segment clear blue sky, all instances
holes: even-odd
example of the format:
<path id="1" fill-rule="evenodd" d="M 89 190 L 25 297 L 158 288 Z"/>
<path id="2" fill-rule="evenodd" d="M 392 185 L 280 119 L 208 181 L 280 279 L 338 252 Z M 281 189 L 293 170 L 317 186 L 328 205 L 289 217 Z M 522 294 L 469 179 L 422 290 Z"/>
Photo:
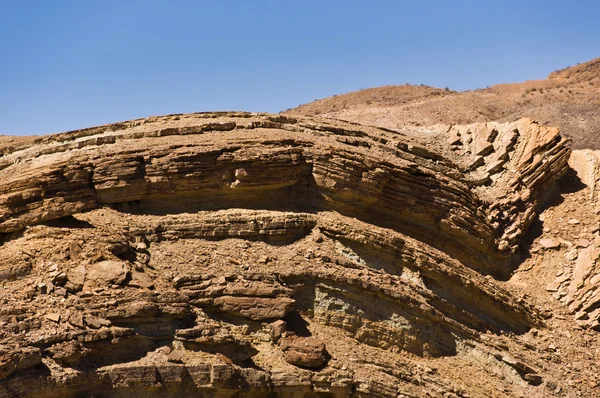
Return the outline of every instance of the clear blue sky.
<path id="1" fill-rule="evenodd" d="M 363 0 L 244 1 L 140 0 L 0 0 L 0 134 L 45 134 L 152 115 L 213 110 L 239 110 L 275 112 L 320 98 L 374 86 L 411 83 L 465 90 L 500 83 L 542 78 L 555 69 L 600 57 L 600 1 L 429 0 L 411 1 Z"/>

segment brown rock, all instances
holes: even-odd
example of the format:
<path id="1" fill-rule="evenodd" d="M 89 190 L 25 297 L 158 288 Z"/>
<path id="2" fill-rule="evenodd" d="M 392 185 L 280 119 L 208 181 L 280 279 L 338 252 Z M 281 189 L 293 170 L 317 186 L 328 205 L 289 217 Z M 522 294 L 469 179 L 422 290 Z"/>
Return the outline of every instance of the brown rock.
<path id="1" fill-rule="evenodd" d="M 68 279 L 68 277 L 66 273 L 62 272 L 57 272 L 51 279 L 52 283 L 57 286 L 64 286 Z"/>
<path id="2" fill-rule="evenodd" d="M 79 258 L 80 254 L 82 250 L 82 249 L 78 242 L 72 241 L 69 248 L 70 258 L 74 260 L 80 259 Z"/>
<path id="3" fill-rule="evenodd" d="M 69 341 L 67 342 L 61 343 L 53 346 L 45 350 L 52 356 L 52 358 L 56 361 L 68 367 L 77 366 L 81 361 L 84 354 L 90 350 L 85 349 L 82 344 L 78 341 Z"/>
<path id="4" fill-rule="evenodd" d="M 67 274 L 67 281 L 65 285 L 65 288 L 72 293 L 77 293 L 75 292 L 81 291 L 84 285 L 86 274 L 86 269 L 84 265 L 79 265 L 70 269 Z"/>
<path id="5" fill-rule="evenodd" d="M 238 314 L 244 317 L 254 320 L 266 320 L 285 317 L 284 316 L 292 310 L 295 300 L 285 297 L 270 298 L 266 297 L 241 297 L 223 296 L 215 299 L 213 303 L 223 311 Z"/>
<path id="6" fill-rule="evenodd" d="M 102 327 L 103 326 L 103 322 L 99 319 L 96 317 L 88 315 L 86 315 L 85 318 L 85 324 L 91 328 L 96 329 L 98 329 Z"/>
<path id="7" fill-rule="evenodd" d="M 288 336 L 282 338 L 280 341 L 280 345 L 285 361 L 296 366 L 310 368 L 318 368 L 324 365 L 327 360 L 327 354 L 324 342 L 318 339 L 310 337 Z"/>
<path id="8" fill-rule="evenodd" d="M 168 354 L 167 359 L 169 362 L 176 363 L 183 363 L 184 361 L 184 357 L 181 351 L 173 351 Z"/>
<path id="9" fill-rule="evenodd" d="M 59 313 L 47 313 L 44 317 L 49 320 L 56 323 L 60 322 L 61 316 Z"/>
<path id="10" fill-rule="evenodd" d="M 38 283 L 37 286 L 37 290 L 42 294 L 46 294 L 48 291 L 48 287 L 46 283 Z"/>
<path id="11" fill-rule="evenodd" d="M 128 270 L 124 262 L 110 260 L 106 260 L 91 265 L 87 267 L 86 279 L 86 283 L 88 283 L 100 286 L 107 286 L 113 284 L 120 284 L 124 282 L 127 276 Z"/>
<path id="12" fill-rule="evenodd" d="M 282 320 L 278 320 L 270 324 L 270 325 L 272 336 L 275 340 L 276 339 L 280 338 L 286 330 L 286 322 Z"/>
<path id="13" fill-rule="evenodd" d="M 559 240 L 558 239 L 550 238 L 544 238 L 539 241 L 540 245 L 546 249 L 555 249 L 560 248 L 561 244 Z"/>
<path id="14" fill-rule="evenodd" d="M 80 312 L 75 312 L 67 319 L 70 324 L 79 328 L 84 328 L 84 321 L 83 314 Z"/>
<path id="15" fill-rule="evenodd" d="M 148 289 L 154 289 L 154 284 L 151 277 L 147 273 L 135 272 L 135 271 L 131 273 L 131 279 L 128 283 L 129 286 L 134 287 Z"/>

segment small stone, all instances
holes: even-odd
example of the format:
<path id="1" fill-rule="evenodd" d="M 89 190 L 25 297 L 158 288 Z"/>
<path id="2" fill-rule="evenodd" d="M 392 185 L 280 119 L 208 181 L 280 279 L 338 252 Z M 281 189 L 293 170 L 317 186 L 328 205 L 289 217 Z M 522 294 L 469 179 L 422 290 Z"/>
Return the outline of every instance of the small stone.
<path id="1" fill-rule="evenodd" d="M 82 250 L 81 246 L 77 242 L 73 241 L 74 242 L 71 242 L 69 250 L 69 255 L 72 260 L 77 260 L 79 257 Z"/>
<path id="2" fill-rule="evenodd" d="M 548 347 L 548 351 L 550 351 L 555 352 L 557 349 L 555 345 L 553 344 L 549 344 Z"/>
<path id="3" fill-rule="evenodd" d="M 136 251 L 141 252 L 146 251 L 148 248 L 147 244 L 145 242 L 141 242 L 136 245 Z"/>
<path id="4" fill-rule="evenodd" d="M 557 281 L 550 283 L 547 286 L 546 284 L 545 290 L 551 292 L 557 292 L 559 289 L 560 285 Z"/>
<path id="5" fill-rule="evenodd" d="M 45 315 L 45 318 L 53 322 L 57 322 L 56 323 L 60 322 L 61 316 L 59 313 L 49 313 Z"/>
<path id="6" fill-rule="evenodd" d="M 575 261 L 578 257 L 579 252 L 575 249 L 573 249 L 565 253 L 565 258 L 570 261 Z"/>
<path id="7" fill-rule="evenodd" d="M 580 221 L 577 219 L 572 218 L 567 221 L 567 222 L 572 225 L 575 225 L 580 224 Z"/>
<path id="8" fill-rule="evenodd" d="M 129 281 L 128 286 L 139 288 L 143 288 L 151 290 L 154 289 L 154 285 L 152 279 L 148 274 L 144 273 L 136 272 L 132 272 L 131 277 L 131 281 Z"/>
<path id="9" fill-rule="evenodd" d="M 67 290 L 65 288 L 61 287 L 57 287 L 56 289 L 55 287 L 54 293 L 58 295 L 58 296 L 65 297 L 67 296 Z"/>
<path id="10" fill-rule="evenodd" d="M 589 240 L 585 239 L 579 239 L 574 242 L 576 247 L 583 248 L 585 248 L 589 246 L 591 242 Z"/>
<path id="11" fill-rule="evenodd" d="M 86 269 L 84 265 L 79 265 L 72 268 L 68 272 L 68 281 L 65 286 L 70 293 L 75 293 L 82 290 L 84 283 L 86 275 Z"/>
<path id="12" fill-rule="evenodd" d="M 277 339 L 283 335 L 283 334 L 286 330 L 286 322 L 282 320 L 278 320 L 270 324 L 272 335 L 274 339 Z"/>
<path id="13" fill-rule="evenodd" d="M 285 337 L 280 340 L 280 345 L 283 355 L 285 361 L 293 365 L 306 368 L 318 368 L 325 364 L 327 360 L 327 354 L 324 342 L 318 339 L 312 337 L 308 337 L 288 336 L 290 337 Z"/>
<path id="14" fill-rule="evenodd" d="M 47 284 L 45 283 L 38 283 L 37 286 L 37 290 L 42 294 L 46 294 L 48 290 Z"/>
<path id="15" fill-rule="evenodd" d="M 96 317 L 87 315 L 85 318 L 85 324 L 91 328 L 96 329 L 98 329 L 102 327 L 102 323 L 100 319 Z"/>
<path id="16" fill-rule="evenodd" d="M 143 266 L 144 265 L 148 265 L 150 262 L 151 257 L 150 256 L 147 252 L 140 252 L 138 251 L 136 255 L 136 262 L 137 262 Z"/>
<path id="17" fill-rule="evenodd" d="M 180 276 L 177 276 L 173 278 L 172 281 L 174 287 L 177 288 L 181 287 L 185 281 L 185 279 L 184 278 Z"/>
<path id="18" fill-rule="evenodd" d="M 68 318 L 68 322 L 72 325 L 80 328 L 84 328 L 84 323 L 83 314 L 79 312 L 77 312 L 73 314 Z"/>
<path id="19" fill-rule="evenodd" d="M 179 351 L 173 351 L 168 354 L 167 359 L 168 362 L 177 363 L 184 363 L 183 356 L 181 352 Z"/>
<path id="20" fill-rule="evenodd" d="M 114 284 L 119 285 L 125 281 L 128 273 L 127 267 L 124 262 L 111 260 L 106 260 L 93 264 L 87 268 L 87 273 L 85 276 L 86 282 L 91 282 L 99 286 L 105 286 Z"/>
<path id="21" fill-rule="evenodd" d="M 63 272 L 58 272 L 54 275 L 53 275 L 51 280 L 53 284 L 57 285 L 58 286 L 64 286 L 66 283 L 68 279 L 67 274 Z"/>
<path id="22" fill-rule="evenodd" d="M 542 239 L 539 241 L 540 245 L 546 249 L 555 249 L 560 248 L 561 244 L 559 240 L 552 238 L 544 238 L 546 239 Z"/>

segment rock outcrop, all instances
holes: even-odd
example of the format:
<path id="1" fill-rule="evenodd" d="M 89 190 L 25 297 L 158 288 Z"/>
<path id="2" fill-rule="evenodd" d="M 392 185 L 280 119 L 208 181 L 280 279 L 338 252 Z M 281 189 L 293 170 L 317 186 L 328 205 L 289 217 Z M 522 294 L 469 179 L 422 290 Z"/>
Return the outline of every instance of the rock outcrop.
<path id="1" fill-rule="evenodd" d="M 549 362 L 536 356 L 521 336 L 544 326 L 544 314 L 503 282 L 520 257 L 525 235 L 558 180 L 567 170 L 570 151 L 557 131 L 525 118 L 513 123 L 488 123 L 447 128 L 423 128 L 404 133 L 335 121 L 245 113 L 209 113 L 151 118 L 23 141 L 0 149 L 0 282 L 0 322 L 0 396 L 175 396 L 191 394 L 202 396 L 380 396 L 384 397 L 485 396 L 488 389 L 505 388 L 496 396 L 544 395 L 558 378 Z M 456 367 L 468 368 L 474 378 L 456 377 Z"/>

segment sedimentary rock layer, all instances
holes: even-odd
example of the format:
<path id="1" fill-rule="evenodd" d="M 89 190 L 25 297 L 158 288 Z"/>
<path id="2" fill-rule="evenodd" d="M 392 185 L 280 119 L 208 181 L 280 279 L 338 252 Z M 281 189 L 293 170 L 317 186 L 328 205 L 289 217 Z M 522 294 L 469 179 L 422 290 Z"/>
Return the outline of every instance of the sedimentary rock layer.
<path id="1" fill-rule="evenodd" d="M 508 355 L 503 335 L 521 335 L 544 324 L 539 312 L 493 277 L 509 274 L 524 235 L 553 183 L 566 171 L 569 151 L 557 130 L 544 127 L 531 120 L 398 132 L 333 121 L 243 113 L 209 113 L 145 119 L 51 136 L 0 149 L 0 275 L 1 281 L 0 396 L 70 396 L 81 394 L 108 396 L 174 396 L 197 393 L 201 396 L 310 396 L 322 393 L 334 396 L 477 396 L 483 389 L 443 371 L 423 366 L 423 361 L 454 360 L 452 367 L 477 363 L 492 385 L 510 380 L 514 387 L 509 394 L 526 393 L 541 383 L 544 364 L 524 355 Z"/>

